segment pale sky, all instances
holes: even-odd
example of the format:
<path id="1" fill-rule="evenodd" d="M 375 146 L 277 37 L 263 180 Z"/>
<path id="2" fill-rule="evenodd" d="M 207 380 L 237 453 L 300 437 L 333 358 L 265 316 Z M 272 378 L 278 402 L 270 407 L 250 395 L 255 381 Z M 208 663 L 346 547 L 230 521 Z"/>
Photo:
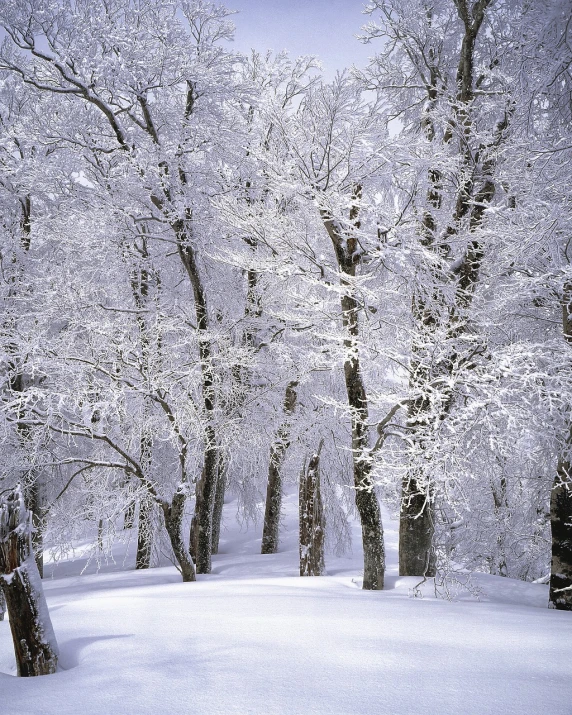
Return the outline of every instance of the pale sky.
<path id="1" fill-rule="evenodd" d="M 351 65 L 364 66 L 377 49 L 375 44 L 364 45 L 355 38 L 361 27 L 369 18 L 361 13 L 366 0 L 225 0 L 225 5 L 230 9 L 241 11 L 231 18 L 236 26 L 234 48 L 243 52 L 249 52 L 251 48 L 261 51 L 268 49 L 279 51 L 287 49 L 293 57 L 304 54 L 316 54 L 322 62 L 327 76 L 332 77 L 335 72 Z"/>

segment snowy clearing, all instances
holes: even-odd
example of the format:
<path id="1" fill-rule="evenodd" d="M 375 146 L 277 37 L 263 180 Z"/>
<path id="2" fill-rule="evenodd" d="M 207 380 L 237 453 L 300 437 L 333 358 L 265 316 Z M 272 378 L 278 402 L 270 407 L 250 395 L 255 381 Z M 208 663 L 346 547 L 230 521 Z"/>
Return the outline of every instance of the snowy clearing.
<path id="1" fill-rule="evenodd" d="M 186 585 L 172 566 L 145 571 L 111 570 L 80 576 L 82 561 L 63 563 L 44 582 L 52 619 L 61 650 L 61 669 L 55 676 L 17 679 L 8 622 L 0 623 L 1 713 L 24 715 L 135 713 L 266 714 L 299 713 L 414 714 L 545 713 L 567 715 L 572 711 L 572 619 L 569 613 L 547 610 L 547 586 L 482 575 L 473 578 L 482 593 L 480 601 L 465 593 L 452 602 L 435 599 L 428 584 L 421 599 L 408 596 L 418 579 L 396 577 L 396 525 L 385 516 L 389 566 L 387 590 L 367 593 L 359 588 L 361 551 L 355 537 L 352 558 L 328 558 L 328 577 L 303 579 L 297 576 L 296 501 L 292 495 L 286 501 L 285 537 L 279 554 L 260 556 L 260 530 L 242 530 L 233 518 L 235 503 L 228 504 L 222 553 L 214 559 L 213 574 Z"/>

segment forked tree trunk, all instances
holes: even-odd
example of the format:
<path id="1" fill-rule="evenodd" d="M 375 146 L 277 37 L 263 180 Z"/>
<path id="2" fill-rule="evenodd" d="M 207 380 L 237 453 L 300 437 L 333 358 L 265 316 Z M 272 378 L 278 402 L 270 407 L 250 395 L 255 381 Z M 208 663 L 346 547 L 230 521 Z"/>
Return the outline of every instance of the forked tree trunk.
<path id="1" fill-rule="evenodd" d="M 430 385 L 437 379 L 441 385 L 448 385 L 455 362 L 454 347 L 449 355 L 435 363 L 434 350 L 436 340 L 442 340 L 444 333 L 452 341 L 462 335 L 466 328 L 464 317 L 471 305 L 475 289 L 479 281 L 484 252 L 482 243 L 475 236 L 482 225 L 485 210 L 495 196 L 494 174 L 498 155 L 496 150 L 502 142 L 511 117 L 508 111 L 494 129 L 494 139 L 487 152 L 479 150 L 483 158 L 479 171 L 474 168 L 475 156 L 469 144 L 472 132 L 471 105 L 474 98 L 474 71 L 476 42 L 491 0 L 480 0 L 473 4 L 463 0 L 455 0 L 455 6 L 464 27 L 459 53 L 457 72 L 457 99 L 451 106 L 451 118 L 443 137 L 443 144 L 448 145 L 454 138 L 454 126 L 463 130 L 458 153 L 461 164 L 457 173 L 458 183 L 457 194 L 449 225 L 440 234 L 435 216 L 442 211 L 443 178 L 440 170 L 431 167 L 428 173 L 427 203 L 420 228 L 420 242 L 424 249 L 435 254 L 428 271 L 434 284 L 433 294 L 434 308 L 419 292 L 414 295 L 412 311 L 420 338 L 417 345 L 413 344 L 410 388 L 414 396 L 410 403 L 408 423 L 409 435 L 415 446 L 413 452 L 423 452 L 433 424 L 445 419 L 452 408 L 453 392 L 445 392 L 441 404 L 432 404 L 426 394 L 436 391 Z M 435 493 L 428 475 L 420 475 L 418 466 L 413 463 L 402 484 L 399 554 L 400 576 L 434 576 L 436 570 L 434 549 Z M 444 242 L 453 242 L 467 219 L 469 231 L 473 236 L 468 243 L 464 257 L 459 266 L 448 265 L 445 271 L 441 265 L 451 247 Z M 431 73 L 427 107 L 430 111 L 425 114 L 422 124 L 429 142 L 435 142 L 437 133 L 431 112 L 438 104 L 439 73 L 435 68 Z M 449 276 L 454 294 L 453 305 L 445 306 L 443 300 L 448 291 L 443 286 L 443 276 Z"/>
<path id="2" fill-rule="evenodd" d="M 18 675 L 24 677 L 52 674 L 56 671 L 58 659 L 58 649 L 43 591 L 42 584 L 34 556 L 32 541 L 32 513 L 26 509 L 21 489 L 18 487 L 0 499 L 0 588 L 4 593 L 8 610 L 10 625 L 14 646 Z"/>
<path id="3" fill-rule="evenodd" d="M 177 562 L 184 582 L 196 581 L 196 569 L 188 549 L 186 548 L 182 534 L 182 525 L 186 498 L 186 494 L 183 488 L 179 488 L 175 494 L 170 505 L 164 501 L 162 504 L 165 525 L 170 541 L 173 552 Z"/>
<path id="4" fill-rule="evenodd" d="M 289 443 L 290 424 L 288 419 L 294 412 L 297 401 L 297 381 L 291 381 L 286 388 L 283 410 L 286 418 L 277 432 L 276 440 L 271 448 L 270 455 L 266 502 L 261 551 L 262 554 L 272 554 L 277 552 L 279 540 L 279 531 L 283 490 L 281 470 Z"/>
<path id="5" fill-rule="evenodd" d="M 205 424 L 204 447 L 204 463 L 197 495 L 189 539 L 189 550 L 184 547 L 178 531 L 182 515 L 178 496 L 169 507 L 164 506 L 165 522 L 176 554 L 180 553 L 184 559 L 192 565 L 192 579 L 190 575 L 189 565 L 182 566 L 184 580 L 195 580 L 195 568 L 189 553 L 194 553 L 197 573 L 210 573 L 212 549 L 212 517 L 217 477 L 218 435 L 214 421 L 215 399 L 215 379 L 212 356 L 213 350 L 209 335 L 209 313 L 206 293 L 197 261 L 195 238 L 193 234 L 193 210 L 187 206 L 178 218 L 173 219 L 176 198 L 169 187 L 174 177 L 170 176 L 168 162 L 162 162 L 157 166 L 164 181 L 162 195 L 151 194 L 151 201 L 161 211 L 175 234 L 177 251 L 192 288 L 194 302 L 202 384 L 203 417 Z M 197 97 L 194 83 L 188 82 L 184 118 L 186 123 L 192 115 Z M 160 138 L 150 118 L 149 107 L 145 107 L 148 119 L 147 130 L 155 143 L 160 144 Z M 187 184 L 188 178 L 179 163 L 177 179 L 181 188 Z M 183 506 L 185 499 L 181 492 Z"/>
<path id="6" fill-rule="evenodd" d="M 190 543 L 194 550 L 197 572 L 201 574 L 210 574 L 212 563 L 212 520 L 218 473 L 218 446 L 219 442 L 214 420 L 215 401 L 214 374 L 212 358 L 213 349 L 208 336 L 209 324 L 209 317 L 206 294 L 197 263 L 195 251 L 192 242 L 192 234 L 191 230 L 192 212 L 188 209 L 185 220 L 177 220 L 173 225 L 177 241 L 178 253 L 191 283 L 194 298 L 202 382 L 202 393 L 205 425 L 204 436 L 204 462 L 200 482 L 197 487 L 194 518 L 191 526 Z"/>
<path id="7" fill-rule="evenodd" d="M 307 468 L 303 470 L 300 477 L 299 494 L 299 538 L 300 576 L 323 576 L 325 571 L 324 553 L 325 531 L 325 519 L 320 488 L 320 449 L 311 458 Z"/>

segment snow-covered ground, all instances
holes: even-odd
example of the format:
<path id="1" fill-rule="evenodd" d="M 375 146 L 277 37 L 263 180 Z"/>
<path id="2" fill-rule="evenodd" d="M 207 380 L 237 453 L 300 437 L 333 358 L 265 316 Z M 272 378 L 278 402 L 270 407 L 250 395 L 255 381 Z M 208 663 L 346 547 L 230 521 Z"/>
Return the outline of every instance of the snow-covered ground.
<path id="1" fill-rule="evenodd" d="M 173 566 L 141 572 L 104 567 L 98 574 L 80 575 L 82 562 L 60 563 L 44 584 L 61 655 L 61 671 L 54 675 L 28 679 L 16 678 L 8 621 L 0 622 L 0 714 L 5 715 L 93 715 L 259 714 L 452 715 L 572 715 L 572 614 L 547 610 L 547 586 L 482 575 L 473 580 L 481 591 L 480 601 L 465 592 L 452 602 L 434 598 L 430 585 L 424 586 L 424 598 L 409 597 L 418 579 L 398 578 L 395 523 L 385 519 L 389 566 L 386 591 L 366 593 L 360 589 L 361 551 L 356 537 L 352 557 L 327 559 L 328 576 L 320 578 L 297 577 L 296 506 L 293 495 L 286 499 L 285 533 L 279 554 L 260 556 L 260 529 L 241 530 L 234 518 L 235 503 L 227 504 L 221 554 L 214 558 L 213 575 L 199 577 L 198 583 L 183 584 Z"/>

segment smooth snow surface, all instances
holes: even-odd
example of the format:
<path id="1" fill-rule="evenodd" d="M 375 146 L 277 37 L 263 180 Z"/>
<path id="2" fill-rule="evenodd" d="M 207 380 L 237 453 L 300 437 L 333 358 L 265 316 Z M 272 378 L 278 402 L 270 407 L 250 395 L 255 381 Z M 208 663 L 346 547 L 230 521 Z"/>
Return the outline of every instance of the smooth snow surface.
<path id="1" fill-rule="evenodd" d="M 360 589 L 361 551 L 356 537 L 351 558 L 327 558 L 328 577 L 298 578 L 296 535 L 295 499 L 287 498 L 285 528 L 280 554 L 260 556 L 260 529 L 244 531 L 234 520 L 235 503 L 227 504 L 221 554 L 214 558 L 213 574 L 184 585 L 174 567 L 161 567 L 144 572 L 113 570 L 80 576 L 81 561 L 59 564 L 53 577 L 43 581 L 61 656 L 61 671 L 54 675 L 27 679 L 17 678 L 8 621 L 0 622 L 0 715 L 108 715 L 247 714 L 440 715 L 570 715 L 572 711 L 572 614 L 547 610 L 547 587 L 483 575 L 474 580 L 482 592 L 480 601 L 465 593 L 454 602 L 435 599 L 428 583 L 422 599 L 408 597 L 418 579 L 397 578 L 395 523 L 385 519 L 389 567 L 386 591 L 366 593 Z"/>

